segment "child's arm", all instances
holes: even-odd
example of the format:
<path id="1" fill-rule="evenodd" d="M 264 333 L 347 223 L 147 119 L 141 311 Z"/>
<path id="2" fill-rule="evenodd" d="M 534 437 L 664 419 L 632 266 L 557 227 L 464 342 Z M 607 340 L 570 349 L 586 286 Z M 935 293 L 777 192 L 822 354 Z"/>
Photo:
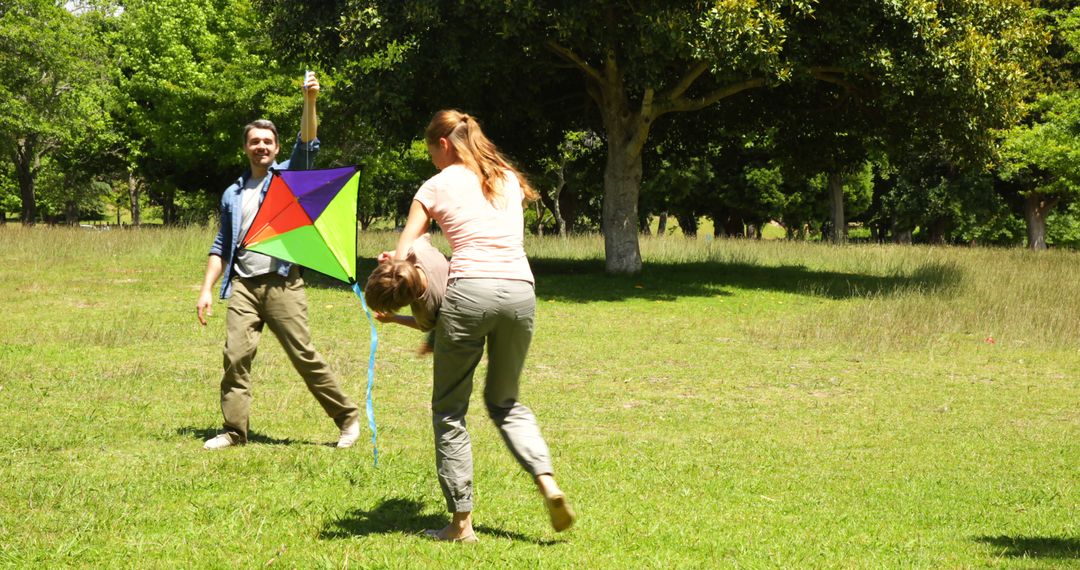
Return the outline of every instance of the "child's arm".
<path id="1" fill-rule="evenodd" d="M 383 323 L 395 323 L 419 330 L 421 330 L 414 317 L 410 316 L 405 316 L 385 313 L 375 312 L 374 315 L 377 320 Z"/>

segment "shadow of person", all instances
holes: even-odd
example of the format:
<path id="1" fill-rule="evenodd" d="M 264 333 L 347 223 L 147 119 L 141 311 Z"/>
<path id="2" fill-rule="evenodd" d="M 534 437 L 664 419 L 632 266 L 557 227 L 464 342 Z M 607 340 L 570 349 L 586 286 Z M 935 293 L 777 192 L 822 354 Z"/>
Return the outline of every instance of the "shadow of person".
<path id="1" fill-rule="evenodd" d="M 340 518 L 329 522 L 319 535 L 320 539 L 336 539 L 397 532 L 409 534 L 421 534 L 425 529 L 440 528 L 446 524 L 447 519 L 444 515 L 426 514 L 422 513 L 423 506 L 421 502 L 414 499 L 391 498 L 382 502 L 372 510 L 353 509 Z"/>
<path id="2" fill-rule="evenodd" d="M 1011 557 L 1042 558 L 1071 559 L 1080 559 L 1080 538 L 1029 536 L 981 536 L 973 539 L 977 542 L 988 544 L 1003 550 L 1002 554 Z"/>
<path id="3" fill-rule="evenodd" d="M 269 436 L 250 430 L 248 431 L 248 443 L 253 443 L 271 445 L 327 445 L 334 446 L 337 442 L 329 443 L 321 443 L 306 441 L 294 440 L 290 438 L 277 438 Z M 182 436 L 189 436 L 200 441 L 204 441 L 214 437 L 220 432 L 220 428 L 198 428 L 191 426 L 176 428 L 176 434 Z"/>
<path id="4" fill-rule="evenodd" d="M 391 498 L 384 501 L 371 510 L 353 509 L 341 518 L 329 522 L 319 534 L 320 539 L 328 540 L 380 534 L 400 533 L 421 536 L 424 530 L 443 528 L 449 521 L 447 514 L 428 514 L 423 512 L 423 504 L 416 499 Z M 557 544 L 555 540 L 540 539 L 519 533 L 485 525 L 475 525 L 474 530 L 479 534 L 499 537 L 545 545 Z"/>
<path id="5" fill-rule="evenodd" d="M 474 531 L 482 535 L 494 536 L 522 542 L 531 542 L 541 546 L 551 546 L 559 543 L 562 541 L 550 539 L 544 539 L 526 535 L 516 532 L 480 524 L 482 525 L 474 525 Z"/>

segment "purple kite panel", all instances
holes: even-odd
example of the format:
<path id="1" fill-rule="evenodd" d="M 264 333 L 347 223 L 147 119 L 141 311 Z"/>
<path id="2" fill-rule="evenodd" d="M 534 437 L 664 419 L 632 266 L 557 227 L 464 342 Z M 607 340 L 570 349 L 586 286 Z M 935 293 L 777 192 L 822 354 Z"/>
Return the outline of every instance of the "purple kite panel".
<path id="1" fill-rule="evenodd" d="M 288 186 L 309 217 L 314 221 L 319 217 L 333 199 L 344 184 L 357 171 L 354 166 L 340 168 L 311 170 L 286 170 L 278 171 L 283 180 Z"/>

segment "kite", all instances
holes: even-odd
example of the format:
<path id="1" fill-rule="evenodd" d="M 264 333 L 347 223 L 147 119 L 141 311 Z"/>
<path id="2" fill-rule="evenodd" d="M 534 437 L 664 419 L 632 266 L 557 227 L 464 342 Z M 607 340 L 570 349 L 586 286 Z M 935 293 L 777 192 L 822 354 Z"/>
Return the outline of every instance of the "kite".
<path id="1" fill-rule="evenodd" d="M 377 331 L 356 277 L 357 203 L 359 172 L 355 166 L 338 168 L 306 170 L 273 170 L 269 187 L 248 231 L 241 242 L 240 247 L 304 266 L 349 284 L 360 299 L 371 329 L 371 343 L 369 355 L 366 413 L 371 432 L 374 460 L 376 467 L 378 458 L 377 435 L 373 403 L 374 364 L 378 340 Z"/>

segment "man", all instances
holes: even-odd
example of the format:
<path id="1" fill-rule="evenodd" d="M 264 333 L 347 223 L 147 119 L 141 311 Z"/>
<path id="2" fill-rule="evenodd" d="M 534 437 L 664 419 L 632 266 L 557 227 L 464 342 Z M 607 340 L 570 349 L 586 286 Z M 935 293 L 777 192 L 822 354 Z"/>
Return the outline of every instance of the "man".
<path id="1" fill-rule="evenodd" d="M 220 228 L 209 254 L 203 282 L 196 306 L 199 321 L 204 327 L 213 302 L 212 291 L 218 278 L 225 274 L 219 294 L 222 299 L 230 298 L 226 319 L 227 336 L 224 351 L 224 373 L 220 383 L 223 432 L 205 442 L 204 447 L 210 451 L 247 443 L 250 404 L 252 399 L 250 369 L 264 324 L 276 335 L 293 365 L 303 378 L 308 388 L 340 430 L 337 448 L 351 447 L 359 437 L 359 409 L 344 393 L 329 366 L 313 346 L 307 320 L 307 303 L 302 280 L 297 266 L 257 252 L 236 249 L 250 226 L 269 186 L 270 169 L 306 169 L 312 167 L 319 148 L 315 104 L 320 87 L 314 73 L 307 72 L 303 86 L 304 102 L 300 133 L 289 160 L 281 164 L 274 162 L 280 148 L 276 129 L 270 121 L 258 119 L 244 128 L 244 150 L 251 168 L 225 191 L 222 198 Z"/>

